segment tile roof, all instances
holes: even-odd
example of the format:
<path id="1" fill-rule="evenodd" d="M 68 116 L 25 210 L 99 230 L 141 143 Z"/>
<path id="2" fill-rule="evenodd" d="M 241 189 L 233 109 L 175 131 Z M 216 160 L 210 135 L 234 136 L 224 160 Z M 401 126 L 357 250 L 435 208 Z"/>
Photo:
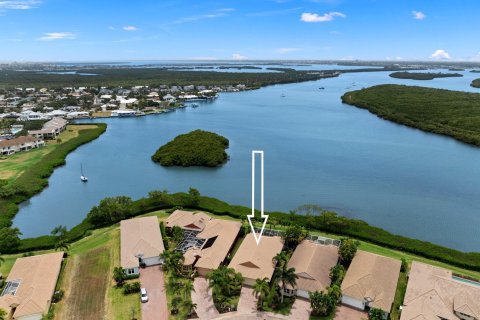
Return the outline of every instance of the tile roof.
<path id="1" fill-rule="evenodd" d="M 204 242 L 201 249 L 195 248 L 188 249 L 185 253 L 185 259 L 184 264 L 188 265 L 194 262 L 195 258 L 199 256 L 199 260 L 196 262 L 195 267 L 215 270 L 225 259 L 228 253 L 233 245 L 241 227 L 241 223 L 236 221 L 232 221 L 217 219 L 213 219 L 208 221 L 203 231 L 196 235 L 197 238 L 206 239 L 212 239 L 216 237 L 212 245 L 204 249 L 205 246 L 209 243 L 208 241 Z"/>
<path id="2" fill-rule="evenodd" d="M 42 314 L 46 314 L 50 306 L 52 296 L 54 292 L 61 267 L 61 263 L 63 258 L 63 252 L 53 253 L 21 258 L 17 259 L 7 278 L 7 282 L 12 281 L 19 280 L 19 285 L 14 296 L 7 294 L 0 297 L 0 307 L 10 313 L 10 307 L 17 305 L 13 315 L 15 319 L 21 317 Z"/>
<path id="3" fill-rule="evenodd" d="M 303 290 L 309 292 L 322 291 L 330 285 L 331 281 L 329 276 L 330 270 L 338 262 L 338 247 L 334 246 L 317 244 L 308 240 L 303 240 L 297 247 L 288 263 L 288 267 L 294 268 L 298 278 L 296 282 L 296 289 Z"/>
<path id="4" fill-rule="evenodd" d="M 454 312 L 459 312 L 473 318 L 480 319 L 480 286 L 461 281 L 453 278 L 452 271 L 426 264 L 414 261 L 411 267 L 408 284 L 404 301 L 404 305 L 401 316 L 401 320 L 408 320 L 418 318 L 422 318 L 426 320 L 438 320 L 439 318 L 448 319 L 460 319 Z"/>
<path id="5" fill-rule="evenodd" d="M 15 146 L 20 145 L 27 143 L 38 142 L 43 140 L 39 139 L 38 139 L 32 136 L 20 136 L 18 137 L 13 139 L 7 140 L 1 140 L 0 143 L 0 148 Z"/>
<path id="6" fill-rule="evenodd" d="M 120 224 L 121 230 L 121 266 L 124 268 L 133 268 L 139 266 L 138 255 L 141 255 L 146 258 L 157 256 L 161 254 L 164 250 L 164 246 L 157 217 L 153 216 L 137 218 L 126 220 L 122 220 Z"/>
<path id="7" fill-rule="evenodd" d="M 194 212 L 179 210 L 175 210 L 166 220 L 166 227 L 170 227 L 177 226 L 183 228 L 198 230 L 203 230 L 205 227 L 208 221 L 210 221 L 212 218 L 205 213 L 201 212 L 194 213 Z"/>
<path id="8" fill-rule="evenodd" d="M 401 261 L 393 259 L 359 250 L 349 266 L 341 287 L 342 294 L 360 300 L 368 299 L 371 301 L 369 305 L 389 313 L 394 299 L 401 265 Z"/>
<path id="9" fill-rule="evenodd" d="M 245 238 L 236 253 L 229 265 L 229 267 L 233 268 L 238 272 L 242 273 L 245 278 L 254 279 L 260 278 L 261 279 L 266 278 L 271 279 L 274 271 L 274 264 L 271 260 L 283 249 L 283 242 L 280 236 L 271 237 L 267 236 L 263 236 L 258 246 L 253 234 L 249 233 Z"/>

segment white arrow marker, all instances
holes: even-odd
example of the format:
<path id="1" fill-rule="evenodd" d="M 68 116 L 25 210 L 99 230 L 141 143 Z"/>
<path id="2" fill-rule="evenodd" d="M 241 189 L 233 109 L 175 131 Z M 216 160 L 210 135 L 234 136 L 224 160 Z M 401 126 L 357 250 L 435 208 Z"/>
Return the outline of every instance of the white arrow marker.
<path id="1" fill-rule="evenodd" d="M 266 223 L 268 219 L 268 215 L 264 214 L 264 151 L 257 151 L 253 150 L 252 153 L 252 213 L 249 215 L 247 217 L 257 244 L 257 246 L 260 242 Z M 251 219 L 255 217 L 255 157 L 256 153 L 260 155 L 261 163 L 261 173 L 260 171 L 261 179 L 261 186 L 260 184 L 261 192 L 261 198 L 260 205 L 261 219 L 264 219 L 259 235 L 256 234 L 254 226 Z"/>

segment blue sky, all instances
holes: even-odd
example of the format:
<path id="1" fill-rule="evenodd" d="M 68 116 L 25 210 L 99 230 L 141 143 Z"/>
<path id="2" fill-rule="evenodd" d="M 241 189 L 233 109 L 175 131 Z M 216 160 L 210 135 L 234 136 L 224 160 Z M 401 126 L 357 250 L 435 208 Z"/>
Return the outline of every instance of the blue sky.
<path id="1" fill-rule="evenodd" d="M 0 61 L 107 61 L 153 59 L 319 59 L 459 60 L 480 61 L 480 44 L 478 33 L 478 15 L 480 11 L 480 0 L 449 1 L 369 0 L 268 0 L 218 1 L 155 0 L 123 1 L 22 0 L 12 1 L 0 0 Z"/>

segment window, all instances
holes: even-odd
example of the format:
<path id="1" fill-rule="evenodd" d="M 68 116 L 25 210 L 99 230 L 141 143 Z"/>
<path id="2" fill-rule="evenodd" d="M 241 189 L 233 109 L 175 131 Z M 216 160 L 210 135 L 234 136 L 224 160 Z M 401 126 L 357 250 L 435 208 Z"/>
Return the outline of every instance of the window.
<path id="1" fill-rule="evenodd" d="M 126 270 L 128 275 L 135 274 L 135 269 L 131 268 Z"/>

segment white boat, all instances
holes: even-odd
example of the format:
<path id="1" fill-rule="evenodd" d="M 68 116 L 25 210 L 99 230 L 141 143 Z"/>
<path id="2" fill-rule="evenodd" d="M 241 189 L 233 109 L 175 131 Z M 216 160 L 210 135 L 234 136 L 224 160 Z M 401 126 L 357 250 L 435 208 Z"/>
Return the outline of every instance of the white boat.
<path id="1" fill-rule="evenodd" d="M 83 166 L 81 163 L 81 174 L 80 178 L 82 182 L 87 182 L 88 180 L 88 178 L 84 175 L 83 170 Z"/>

